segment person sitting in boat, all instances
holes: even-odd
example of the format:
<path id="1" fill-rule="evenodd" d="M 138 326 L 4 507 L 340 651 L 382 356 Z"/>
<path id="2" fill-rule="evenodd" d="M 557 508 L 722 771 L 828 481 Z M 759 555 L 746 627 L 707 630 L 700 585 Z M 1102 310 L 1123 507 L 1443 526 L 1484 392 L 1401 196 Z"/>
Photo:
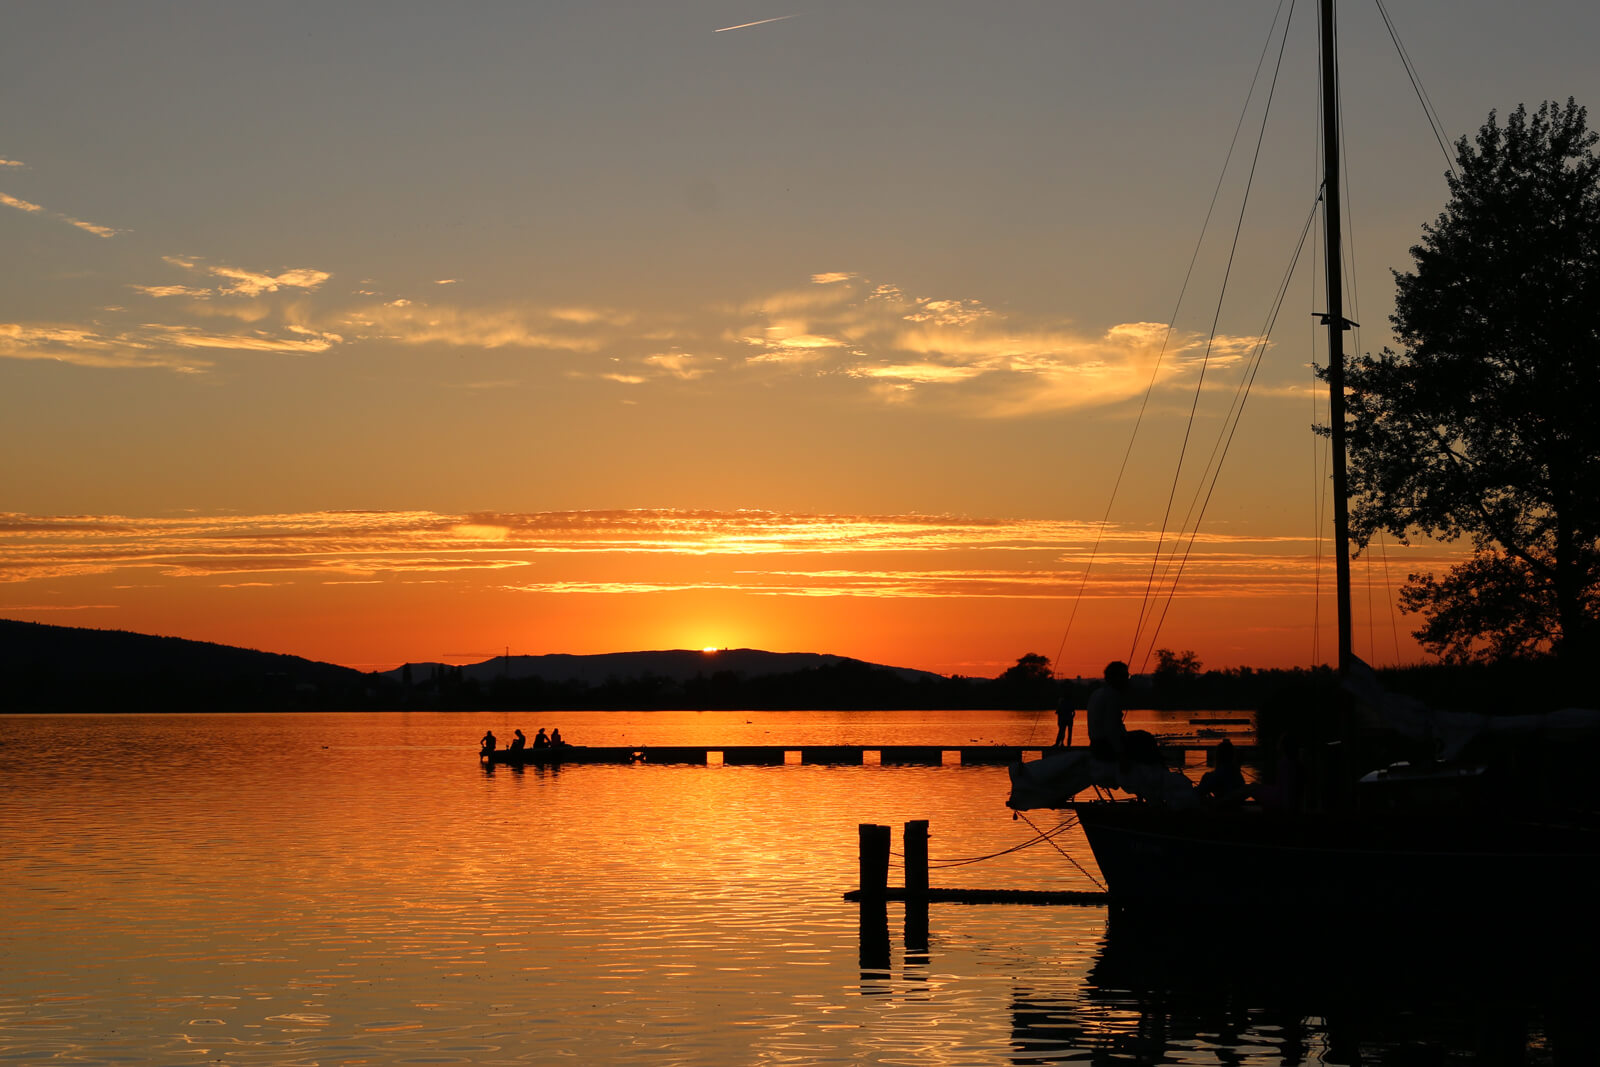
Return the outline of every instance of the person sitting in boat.
<path id="1" fill-rule="evenodd" d="M 549 747 L 550 742 L 543 727 L 537 731 L 533 744 L 534 749 L 543 749 Z"/>
<path id="2" fill-rule="evenodd" d="M 524 750 L 526 743 L 526 739 L 521 729 L 514 730 L 514 738 L 509 746 L 509 750 L 514 753 L 519 753 Z"/>
<path id="3" fill-rule="evenodd" d="M 559 728 L 554 728 L 550 736 L 550 743 L 551 747 L 556 748 L 563 747 L 565 743 L 562 738 Z"/>
<path id="4" fill-rule="evenodd" d="M 1073 689 L 1070 683 L 1063 683 L 1062 694 L 1056 709 L 1056 717 L 1058 728 L 1057 734 L 1051 747 L 1056 748 L 1063 747 L 1063 741 L 1066 747 L 1071 747 L 1075 717 L 1075 705 Z"/>
<path id="5" fill-rule="evenodd" d="M 1103 684 L 1091 694 L 1087 707 L 1087 718 L 1091 753 L 1094 758 L 1109 761 L 1120 761 L 1126 753 L 1127 733 L 1124 721 L 1124 697 L 1129 685 L 1128 665 L 1122 661 L 1113 661 L 1106 666 L 1103 673 Z"/>
<path id="6" fill-rule="evenodd" d="M 481 752 L 485 754 L 491 754 L 496 750 L 497 740 L 491 731 L 488 730 L 480 742 L 481 748 Z"/>
<path id="7" fill-rule="evenodd" d="M 1236 751 L 1231 741 L 1224 738 L 1214 749 L 1214 768 L 1203 775 L 1198 786 L 1199 796 L 1204 803 L 1219 806 L 1234 806 L 1243 803 L 1250 791 L 1238 766 Z"/>

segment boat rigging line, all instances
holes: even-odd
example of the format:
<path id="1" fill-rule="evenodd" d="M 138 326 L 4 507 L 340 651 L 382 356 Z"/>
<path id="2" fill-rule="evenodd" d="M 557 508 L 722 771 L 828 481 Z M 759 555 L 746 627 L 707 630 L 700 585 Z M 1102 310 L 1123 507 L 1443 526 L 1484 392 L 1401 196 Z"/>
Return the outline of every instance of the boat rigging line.
<path id="1" fill-rule="evenodd" d="M 1254 154 L 1251 163 L 1209 334 L 1200 364 L 1198 377 L 1168 498 L 1136 623 L 1129 654 L 1129 663 L 1139 663 L 1138 672 L 1142 672 L 1148 663 L 1175 595 L 1177 586 L 1198 536 L 1199 527 L 1220 474 L 1221 459 L 1225 457 L 1238 424 L 1238 418 L 1258 368 L 1265 346 L 1270 338 L 1271 323 L 1275 322 L 1286 295 L 1286 288 L 1280 287 L 1272 306 L 1267 330 L 1261 335 L 1245 379 L 1224 422 L 1210 459 L 1202 470 L 1183 522 L 1174 531 L 1171 522 L 1193 432 L 1197 419 L 1199 402 L 1217 340 L 1217 330 L 1236 254 L 1286 49 L 1287 40 L 1295 11 L 1294 0 L 1280 0 L 1257 62 L 1254 74 L 1230 142 L 1224 164 L 1206 212 L 1200 234 L 1181 285 L 1179 295 L 1154 365 L 1103 515 L 1098 525 L 1086 564 L 1072 598 L 1072 606 L 1052 664 L 1052 670 L 1059 675 L 1059 666 L 1106 533 L 1114 504 L 1118 496 L 1159 374 L 1172 340 L 1177 320 L 1190 286 L 1201 249 L 1209 232 L 1224 180 L 1234 157 L 1247 115 L 1256 95 L 1275 37 L 1278 45 L 1277 56 L 1268 87 Z M 1451 175 L 1456 172 L 1443 126 L 1391 16 L 1382 0 L 1375 0 L 1375 4 L 1436 142 L 1444 156 Z M 1355 291 L 1355 250 L 1353 240 L 1340 242 L 1345 245 L 1334 253 L 1346 268 L 1339 272 L 1338 293 L 1329 293 L 1329 311 L 1320 314 L 1331 335 L 1349 330 L 1357 331 L 1351 338 L 1358 352 L 1361 347 L 1358 323 L 1343 316 L 1340 298 L 1347 295 L 1351 309 L 1359 317 L 1358 295 Z M 1326 117 L 1331 116 L 1339 134 L 1336 142 L 1326 134 L 1329 124 L 1325 122 L 1320 154 L 1325 157 L 1334 145 L 1342 153 L 1344 138 L 1344 116 L 1337 100 L 1324 100 L 1320 101 Z M 1341 667 L 1349 654 L 1349 607 L 1347 599 L 1340 607 Z M 1337 201 L 1329 196 L 1324 181 L 1323 193 L 1318 199 L 1324 206 L 1324 211 L 1335 216 L 1331 221 L 1336 227 L 1339 223 Z M 1347 204 L 1350 197 L 1348 176 L 1336 166 L 1330 170 Z M 1319 36 L 1326 34 L 1328 40 L 1324 43 L 1323 62 L 1335 49 L 1331 25 L 1319 25 Z M 1386 546 L 1382 543 L 1380 534 L 1380 560 L 1386 592 L 1390 589 Z M 1304 248 L 1306 232 L 1303 231 L 1284 283 L 1286 287 Z M 1340 572 L 1348 574 L 1348 546 L 1344 546 L 1335 562 Z M 1367 629 L 1369 641 L 1375 640 L 1376 626 L 1369 603 Z M 1334 506 L 1341 530 L 1346 524 L 1342 497 Z M 1331 367 L 1337 355 L 1342 368 L 1343 353 L 1341 344 L 1338 349 L 1331 349 L 1328 362 Z M 1335 481 L 1344 481 L 1343 462 L 1335 463 Z M 1321 556 L 1319 535 L 1317 558 L 1317 584 L 1320 588 Z M 1175 532 L 1171 550 L 1164 553 L 1168 532 Z M 1395 631 L 1394 606 L 1391 598 L 1389 610 L 1391 629 Z M 1394 639 L 1396 662 L 1400 655 L 1397 631 Z M 1313 641 L 1315 645 L 1320 625 L 1313 624 Z M 1325 80 L 1319 83 L 1319 97 L 1326 84 Z M 1140 648 L 1147 644 L 1143 656 L 1139 655 Z M 1319 659 L 1315 646 L 1312 658 Z M 1370 569 L 1374 562 L 1369 558 L 1367 564 Z M 1320 502 L 1315 510 L 1321 511 Z"/>
<path id="2" fill-rule="evenodd" d="M 1176 593 L 1177 587 L 1199 534 L 1199 530 L 1242 416 L 1249 393 L 1259 369 L 1316 216 L 1317 203 L 1307 214 L 1303 227 L 1245 374 L 1235 392 L 1235 396 L 1198 486 L 1191 510 L 1198 504 L 1192 527 L 1185 521 L 1189 533 L 1180 558 L 1176 545 L 1168 561 L 1168 572 L 1163 572 L 1161 585 L 1165 592 L 1159 616 L 1149 636 L 1149 646 L 1139 660 L 1141 673 L 1147 664 Z M 1176 572 L 1166 579 L 1177 557 Z"/>
<path id="3" fill-rule="evenodd" d="M 1201 366 L 1165 511 L 1143 599 L 1140 607 L 1128 658 L 1129 663 L 1135 662 L 1143 631 L 1155 610 L 1151 602 L 1159 596 L 1156 592 L 1157 575 L 1174 502 L 1180 482 L 1189 442 L 1194 426 L 1205 377 L 1217 335 L 1217 331 L 1252 190 L 1284 56 L 1293 15 L 1292 4 L 1279 43 L 1278 53 L 1268 90 L 1255 147 L 1246 181 L 1225 269 Z M 1169 571 L 1178 550 L 1176 544 L 1167 559 Z M 1165 584 L 1165 573 L 1161 581 Z"/>
<path id="4" fill-rule="evenodd" d="M 1459 177 L 1455 167 L 1455 161 L 1449 149 L 1443 128 L 1431 101 L 1417 74 L 1413 63 L 1382 0 L 1375 0 L 1376 5 L 1432 131 L 1441 151 L 1445 157 L 1447 166 L 1452 177 Z"/>
<path id="5" fill-rule="evenodd" d="M 1072 607 L 1055 656 L 1051 662 L 1053 673 L 1059 673 L 1059 664 L 1074 623 L 1124 477 L 1168 347 L 1174 331 L 1228 171 L 1276 33 L 1279 19 L 1288 3 L 1289 9 L 1283 32 L 1285 40 L 1294 10 L 1294 0 L 1280 0 L 1264 42 L 1201 227 L 1148 382 L 1103 515 L 1097 527 L 1095 539 L 1073 600 Z M 1279 62 L 1281 66 L 1282 47 L 1280 43 Z M 1275 67 L 1273 85 L 1278 74 Z M 1270 95 L 1266 109 L 1270 111 Z"/>

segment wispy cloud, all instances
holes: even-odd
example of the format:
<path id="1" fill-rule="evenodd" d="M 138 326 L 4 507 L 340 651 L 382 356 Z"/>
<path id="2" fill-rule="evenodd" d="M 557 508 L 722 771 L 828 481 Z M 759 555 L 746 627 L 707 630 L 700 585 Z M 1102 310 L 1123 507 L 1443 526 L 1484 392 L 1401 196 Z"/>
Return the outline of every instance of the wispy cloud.
<path id="1" fill-rule="evenodd" d="M 68 216 L 62 215 L 61 219 L 71 225 L 99 237 L 106 238 L 114 237 L 120 231 L 114 228 L 96 224 Z"/>
<path id="2" fill-rule="evenodd" d="M 144 279 L 128 288 L 164 305 L 164 322 L 146 322 L 113 331 L 97 324 L 84 333 L 109 334 L 139 353 L 139 365 L 184 364 L 173 351 L 203 349 L 318 354 L 339 346 L 435 346 L 479 351 L 517 350 L 594 358 L 549 365 L 547 372 L 646 388 L 768 386 L 785 375 L 804 376 L 814 386 L 963 416 L 1003 418 L 1116 405 L 1140 395 L 1153 381 L 1160 389 L 1193 382 L 1203 338 L 1170 332 L 1162 323 L 1131 321 L 1095 333 L 993 307 L 970 294 L 915 296 L 852 271 L 816 272 L 801 284 L 736 304 L 660 312 L 601 305 L 473 304 L 431 285 L 428 298 L 412 295 L 371 296 L 353 305 L 345 294 L 322 291 L 332 274 L 310 267 L 275 270 L 246 269 L 190 255 L 168 255 L 163 262 L 186 275 L 182 280 Z M 1210 343 L 1210 366 L 1241 365 L 1259 342 L 1252 337 L 1221 337 Z M 38 357 L 38 347 L 14 341 L 0 356 Z M 246 328 L 216 330 L 196 319 L 229 317 Z M 88 365 L 131 365 L 80 353 L 75 361 Z M 506 380 L 500 372 L 481 375 L 479 382 Z M 41 324 L 17 324 L 23 330 L 51 329 Z M 151 358 L 163 346 L 167 358 Z"/>
<path id="3" fill-rule="evenodd" d="M 433 306 L 404 299 L 355 309 L 342 315 L 341 322 L 358 336 L 413 345 L 440 344 L 454 347 L 496 349 L 506 347 L 576 351 L 593 351 L 601 345 L 601 339 L 589 325 L 607 320 L 603 312 L 576 312 L 572 309 L 545 310 L 520 308 L 478 309 L 455 306 Z"/>
<path id="4" fill-rule="evenodd" d="M 155 297 L 179 295 L 196 298 L 204 298 L 217 295 L 235 297 L 256 297 L 285 290 L 314 291 L 331 278 L 331 273 L 311 268 L 293 268 L 275 274 L 238 268 L 229 265 L 208 263 L 198 257 L 168 255 L 163 257 L 163 262 L 189 273 L 205 275 L 225 280 L 214 288 L 189 285 L 154 285 L 134 284 L 129 287 Z"/>
<path id="5" fill-rule="evenodd" d="M 247 334 L 221 334 L 202 332 L 189 327 L 151 324 L 147 328 L 158 333 L 170 344 L 186 348 L 215 349 L 250 352 L 276 352 L 310 354 L 323 352 L 342 341 L 342 336 L 332 333 L 322 333 L 289 326 L 288 331 L 300 335 L 295 337 L 274 336 L 264 331 Z"/>
<path id="6" fill-rule="evenodd" d="M 38 214 L 58 220 L 102 238 L 110 238 L 123 231 L 89 222 L 45 208 L 41 205 L 5 193 L 0 191 L 0 204 L 31 214 Z M 13 166 L 21 166 L 20 162 L 0 161 L 0 165 Z"/>
<path id="7" fill-rule="evenodd" d="M 230 280 L 231 284 L 223 288 L 222 292 L 231 295 L 253 296 L 286 288 L 315 290 L 332 276 L 327 272 L 305 268 L 291 269 L 276 275 L 255 272 L 224 266 L 209 267 L 211 274 Z"/>
<path id="8" fill-rule="evenodd" d="M 185 325 L 146 323 L 122 331 L 109 331 L 58 324 L 0 323 L 0 358 L 51 360 L 83 367 L 100 368 L 159 368 L 195 373 L 213 368 L 214 361 L 195 355 L 192 350 L 206 350 L 257 353 L 317 354 L 343 342 L 340 334 L 287 325 L 282 332 L 217 333 Z"/>
<path id="9" fill-rule="evenodd" d="M 1170 336 L 1161 323 L 1124 323 L 1094 335 L 1064 324 L 1029 321 L 1013 313 L 1001 312 L 970 296 L 909 296 L 893 284 L 878 284 L 850 271 L 813 274 L 810 284 L 746 303 L 740 310 L 743 320 L 728 337 L 756 353 L 746 356 L 751 363 L 822 367 L 861 381 L 887 402 L 927 404 L 958 412 L 996 417 L 1115 404 L 1142 393 L 1156 374 L 1156 359 L 1166 348 L 1157 384 L 1169 384 L 1189 377 L 1202 339 L 1187 335 Z M 1238 362 L 1256 342 L 1255 338 L 1223 338 L 1212 345 L 1212 364 Z"/>
<path id="10" fill-rule="evenodd" d="M 19 161 L 0 158 L 0 167 L 9 167 L 18 168 L 26 166 L 23 162 Z"/>
<path id="11" fill-rule="evenodd" d="M 653 354 L 645 357 L 643 361 L 646 366 L 681 380 L 690 381 L 704 377 L 712 372 L 718 360 L 716 357 L 703 357 L 681 352 Z"/>
<path id="12" fill-rule="evenodd" d="M 129 287 L 146 295 L 157 298 L 175 297 L 179 296 L 201 298 L 211 295 L 213 290 L 182 285 L 142 285 L 134 284 Z"/>
<path id="13" fill-rule="evenodd" d="M 41 205 L 20 199 L 0 191 L 0 203 L 18 210 L 30 213 L 38 213 L 44 210 Z"/>
<path id="14" fill-rule="evenodd" d="M 1058 595 L 1061 584 L 1080 578 L 1098 539 L 1095 568 L 1142 583 L 1156 534 L 1149 530 L 1045 519 L 995 519 L 913 515 L 832 515 L 647 509 L 526 513 L 322 512 L 273 515 L 178 517 L 0 515 L 0 579 L 13 582 L 117 570 L 151 570 L 171 578 L 295 571 L 342 577 L 389 573 L 482 571 L 527 567 L 542 557 L 586 558 L 602 569 L 625 557 L 717 561 L 740 584 L 771 588 L 800 584 L 929 589 L 981 588 L 985 595 Z M 1300 581 L 1313 561 L 1313 543 L 1300 538 L 1239 536 L 1210 530 L 1198 540 L 1192 571 L 1231 584 L 1247 572 Z M 853 557 L 864 562 L 849 568 L 821 561 Z M 887 568 L 868 559 L 896 561 Z"/>
<path id="15" fill-rule="evenodd" d="M 144 337 L 129 333 L 107 333 L 69 325 L 0 323 L 0 358 L 50 360 L 82 367 L 99 368 L 159 368 L 194 373 L 211 367 L 211 361 L 175 352 Z"/>

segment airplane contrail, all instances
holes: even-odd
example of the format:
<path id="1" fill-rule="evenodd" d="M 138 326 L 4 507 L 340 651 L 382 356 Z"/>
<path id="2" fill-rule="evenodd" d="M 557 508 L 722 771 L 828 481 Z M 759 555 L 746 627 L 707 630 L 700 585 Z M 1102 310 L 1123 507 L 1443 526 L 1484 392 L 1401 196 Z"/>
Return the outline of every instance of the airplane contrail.
<path id="1" fill-rule="evenodd" d="M 784 20 L 796 17 L 792 14 L 731 26 L 725 27 L 714 30 L 717 33 L 752 27 Z"/>

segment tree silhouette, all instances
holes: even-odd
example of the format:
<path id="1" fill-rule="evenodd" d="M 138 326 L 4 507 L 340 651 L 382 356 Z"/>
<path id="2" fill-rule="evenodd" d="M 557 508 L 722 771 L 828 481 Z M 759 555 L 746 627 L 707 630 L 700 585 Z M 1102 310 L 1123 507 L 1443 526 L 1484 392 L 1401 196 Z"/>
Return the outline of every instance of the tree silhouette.
<path id="1" fill-rule="evenodd" d="M 1402 540 L 1414 532 L 1448 541 L 1469 536 L 1476 554 L 1442 578 L 1413 573 L 1402 595 L 1402 607 L 1428 619 L 1415 635 L 1432 651 L 1453 662 L 1509 657 L 1552 649 L 1567 663 L 1580 663 L 1595 644 L 1600 561 L 1600 163 L 1584 109 L 1569 99 L 1565 105 L 1545 101 L 1533 115 L 1520 105 L 1501 126 L 1492 112 L 1474 140 L 1456 144 L 1460 173 L 1449 177 L 1450 201 L 1413 249 L 1414 270 L 1399 274 L 1393 324 L 1403 350 L 1355 360 L 1347 373 L 1353 534 L 1362 546 L 1381 529 Z"/>
<path id="2" fill-rule="evenodd" d="M 1005 671 L 1000 678 L 1003 682 L 1022 684 L 1030 684 L 1050 681 L 1053 676 L 1049 659 L 1041 654 L 1027 653 L 1020 657 L 1015 665 Z"/>

